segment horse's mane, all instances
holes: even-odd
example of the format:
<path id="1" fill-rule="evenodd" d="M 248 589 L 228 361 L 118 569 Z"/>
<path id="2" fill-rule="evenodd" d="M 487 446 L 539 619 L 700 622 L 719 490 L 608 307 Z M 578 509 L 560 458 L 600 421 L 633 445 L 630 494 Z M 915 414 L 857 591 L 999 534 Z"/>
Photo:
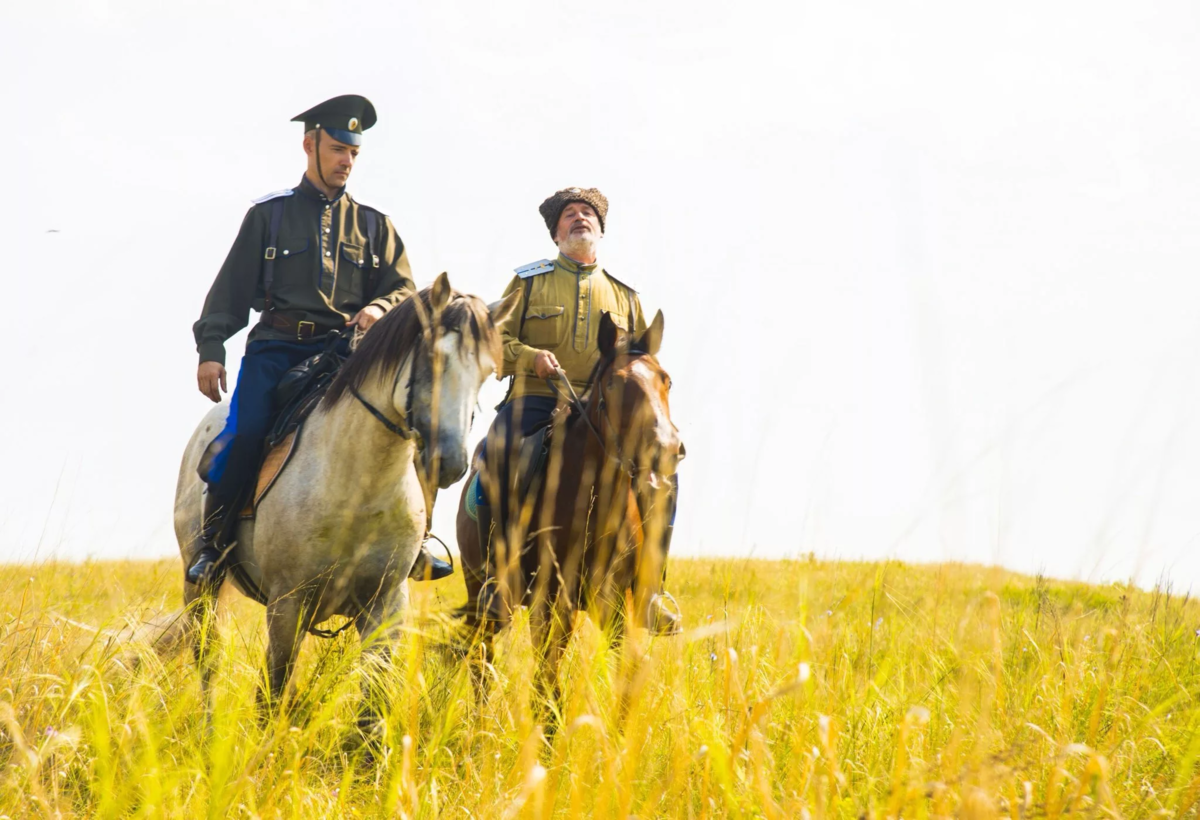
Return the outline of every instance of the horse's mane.
<path id="1" fill-rule="evenodd" d="M 332 407 L 352 389 L 359 390 L 372 377 L 384 384 L 412 350 L 416 351 L 427 340 L 426 327 L 432 315 L 432 288 L 425 288 L 391 309 L 364 334 L 356 349 L 339 371 L 323 399 L 325 408 Z M 502 354 L 500 335 L 491 320 L 487 306 L 477 297 L 452 291 L 450 299 L 436 318 L 442 334 L 454 332 L 470 333 L 477 346 L 489 348 L 494 361 L 499 361 Z"/>

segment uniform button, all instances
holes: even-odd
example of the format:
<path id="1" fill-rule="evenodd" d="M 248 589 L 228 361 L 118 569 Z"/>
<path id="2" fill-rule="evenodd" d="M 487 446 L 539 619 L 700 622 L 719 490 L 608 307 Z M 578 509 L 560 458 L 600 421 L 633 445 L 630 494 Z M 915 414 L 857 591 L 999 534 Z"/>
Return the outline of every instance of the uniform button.
<path id="1" fill-rule="evenodd" d="M 327 234 L 331 233 L 330 232 L 330 228 L 329 227 L 325 227 L 324 229 L 324 233 Z"/>
<path id="2" fill-rule="evenodd" d="M 328 204 L 325 205 L 325 210 L 329 210 L 331 206 Z"/>
<path id="3" fill-rule="evenodd" d="M 325 251 L 325 257 L 330 257 L 331 255 L 332 254 L 328 251 Z"/>
<path id="4" fill-rule="evenodd" d="M 283 253 L 284 256 L 286 256 L 290 253 L 289 252 L 288 250 L 284 250 Z"/>

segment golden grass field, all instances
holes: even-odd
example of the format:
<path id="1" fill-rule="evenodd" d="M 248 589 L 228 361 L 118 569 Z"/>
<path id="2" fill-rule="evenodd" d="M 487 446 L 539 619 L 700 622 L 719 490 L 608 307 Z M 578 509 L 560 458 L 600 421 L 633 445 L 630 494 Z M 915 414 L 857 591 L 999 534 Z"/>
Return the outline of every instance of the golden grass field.
<path id="1" fill-rule="evenodd" d="M 157 661 L 146 649 L 86 628 L 112 629 L 177 608 L 182 573 L 178 561 L 0 566 L 0 815 L 11 817 L 788 817 L 930 817 L 1195 816 L 1200 795 L 1200 606 L 1167 592 L 1053 582 L 973 566 L 676 559 L 669 578 L 688 619 L 686 636 L 653 640 L 637 632 L 615 647 L 588 622 L 577 632 L 563 667 L 558 715 L 535 700 L 533 654 L 526 629 L 503 634 L 482 688 L 473 685 L 470 663 L 442 645 L 448 634 L 431 615 L 461 602 L 461 577 L 416 586 L 414 617 L 387 680 L 389 706 L 385 732 L 368 756 L 355 729 L 361 673 L 354 630 L 332 641 L 307 638 L 290 713 L 261 725 L 254 706 L 264 641 L 263 609 L 245 600 L 226 598 L 211 737 L 191 654 Z M 131 665 L 131 645 L 144 662 Z"/>

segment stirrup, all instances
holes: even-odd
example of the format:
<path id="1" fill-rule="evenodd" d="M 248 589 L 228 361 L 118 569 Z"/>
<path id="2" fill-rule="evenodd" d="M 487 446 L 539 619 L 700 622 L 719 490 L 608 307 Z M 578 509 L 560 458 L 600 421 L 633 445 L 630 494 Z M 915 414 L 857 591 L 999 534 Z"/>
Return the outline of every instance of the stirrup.
<path id="1" fill-rule="evenodd" d="M 671 593 L 664 591 L 650 596 L 645 608 L 645 620 L 647 628 L 654 636 L 668 636 L 680 634 L 682 630 L 682 611 L 677 601 Z M 670 607 L 666 606 L 669 601 Z"/>
<path id="2" fill-rule="evenodd" d="M 445 542 L 434 534 L 428 533 L 420 547 L 412 569 L 409 574 L 409 578 L 419 581 L 430 580 L 438 580 L 451 576 L 454 571 L 454 561 L 453 556 Z M 446 553 L 449 562 L 443 561 L 430 553 L 427 548 L 428 540 L 434 540 L 441 544 Z"/>

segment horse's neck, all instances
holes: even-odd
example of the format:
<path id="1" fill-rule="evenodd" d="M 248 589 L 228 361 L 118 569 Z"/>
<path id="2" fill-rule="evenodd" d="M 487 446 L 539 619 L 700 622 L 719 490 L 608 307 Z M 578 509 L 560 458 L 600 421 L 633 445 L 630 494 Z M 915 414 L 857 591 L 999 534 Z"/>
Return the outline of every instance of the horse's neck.
<path id="1" fill-rule="evenodd" d="M 415 453 L 415 441 L 398 436 L 372 415 L 360 401 L 347 392 L 339 401 L 323 413 L 316 430 L 306 431 L 312 444 L 328 466 L 326 472 L 331 482 L 351 482 L 354 486 L 369 485 L 382 489 L 394 486 L 412 466 Z M 370 379 L 359 391 L 365 400 L 395 422 L 396 415 L 391 397 L 386 389 Z"/>
<path id="2" fill-rule="evenodd" d="M 609 457 L 595 432 L 602 434 L 602 426 L 589 418 L 577 418 L 570 425 L 565 424 L 563 452 L 565 463 L 581 465 L 579 469 L 567 472 L 576 478 L 576 493 L 567 493 L 577 497 L 579 491 L 586 491 L 605 502 L 609 502 L 613 499 L 626 499 L 632 480 L 617 461 Z M 590 415 L 592 409 L 590 401 L 586 409 Z M 567 484 L 568 476 L 564 474 L 563 483 Z M 619 447 L 620 441 L 612 443 Z"/>

